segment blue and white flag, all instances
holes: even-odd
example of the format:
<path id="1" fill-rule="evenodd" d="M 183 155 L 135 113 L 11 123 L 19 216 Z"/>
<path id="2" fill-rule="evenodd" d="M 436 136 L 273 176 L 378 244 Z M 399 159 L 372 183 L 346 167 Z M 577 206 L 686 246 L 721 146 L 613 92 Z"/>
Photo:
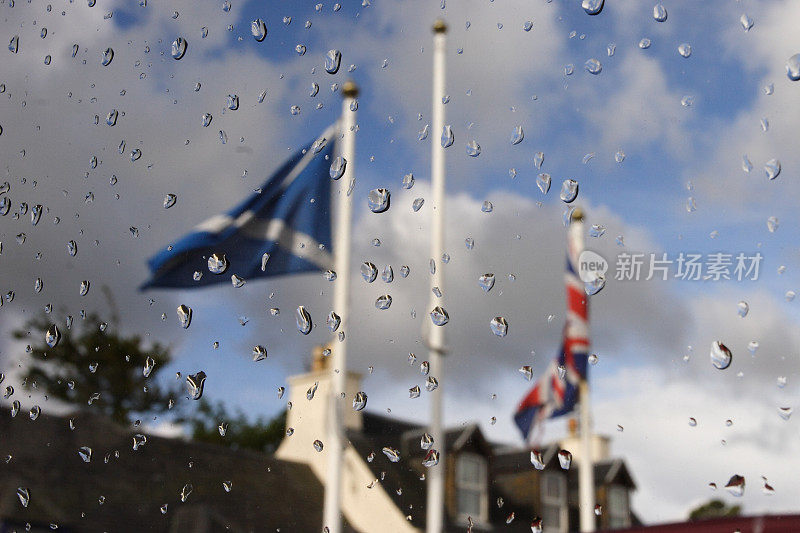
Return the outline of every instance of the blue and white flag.
<path id="1" fill-rule="evenodd" d="M 321 137 L 298 152 L 270 177 L 258 192 L 226 214 L 214 216 L 195 227 L 193 231 L 147 261 L 152 275 L 140 289 L 158 287 L 185 288 L 232 282 L 233 275 L 245 280 L 328 269 L 332 266 L 330 201 L 331 189 L 330 166 L 333 159 L 336 129 L 334 124 Z"/>

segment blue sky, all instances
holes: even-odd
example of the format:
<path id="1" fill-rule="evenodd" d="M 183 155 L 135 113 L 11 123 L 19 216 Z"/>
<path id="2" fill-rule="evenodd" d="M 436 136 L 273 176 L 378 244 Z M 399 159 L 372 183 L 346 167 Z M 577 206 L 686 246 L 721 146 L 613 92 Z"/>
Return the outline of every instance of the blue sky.
<path id="1" fill-rule="evenodd" d="M 320 324 L 330 305 L 331 284 L 318 275 L 250 282 L 243 288 L 137 293 L 147 258 L 209 216 L 223 212 L 252 192 L 284 159 L 338 118 L 342 99 L 330 86 L 352 77 L 360 85 L 353 263 L 411 265 L 409 279 L 367 286 L 353 271 L 353 310 L 363 325 L 353 326 L 351 366 L 365 375 L 370 408 L 425 422 L 428 397 L 410 400 L 407 391 L 421 376 L 405 362 L 409 351 L 425 358 L 420 332 L 427 313 L 427 206 L 413 214 L 411 201 L 428 196 L 429 144 L 416 137 L 430 119 L 431 22 L 440 15 L 449 22 L 447 118 L 457 142 L 448 151 L 448 222 L 445 302 L 451 316 L 452 378 L 446 401 L 449 424 L 478 420 L 491 440 L 520 443 L 509 418 L 528 386 L 516 369 L 531 363 L 538 375 L 558 346 L 563 318 L 563 205 L 557 196 L 563 179 L 577 179 L 588 220 L 608 228 L 603 238 L 587 238 L 587 246 L 610 258 L 618 252 L 761 252 L 765 257 L 759 282 L 610 282 L 592 303 L 593 344 L 601 361 L 593 370 L 596 430 L 613 435 L 615 451 L 629 459 L 641 489 L 634 506 L 651 521 L 681 518 L 691 505 L 709 497 L 705 483 L 750 467 L 746 511 L 796 510 L 785 472 L 770 466 L 796 460 L 795 445 L 767 442 L 749 423 L 780 440 L 792 431 L 795 420 L 781 421 L 772 411 L 796 398 L 797 304 L 783 298 L 788 290 L 798 290 L 796 230 L 798 85 L 785 77 L 784 62 L 800 48 L 793 26 L 799 7 L 789 2 L 663 2 L 670 15 L 665 23 L 653 21 L 651 3 L 610 1 L 601 15 L 589 18 L 575 1 L 425 3 L 404 1 L 346 2 L 334 13 L 332 4 L 236 2 L 224 13 L 221 2 L 149 2 L 146 8 L 117 2 L 75 3 L 49 13 L 37 3 L 3 6 L 5 35 L 20 34 L 20 51 L 3 57 L 9 68 L 0 77 L 7 88 L 0 101 L 0 156 L 13 201 L 46 204 L 48 225 L 0 217 L 0 239 L 4 244 L 0 273 L 18 297 L 1 311 L 5 331 L 48 302 L 75 315 L 80 308 L 107 309 L 99 290 L 76 301 L 79 280 L 112 286 L 128 330 L 149 335 L 174 348 L 172 371 L 208 373 L 206 395 L 257 416 L 270 416 L 286 406 L 274 393 L 288 375 L 302 371 L 313 344 L 328 341 L 323 327 L 302 338 L 294 328 L 294 308 L 304 304 Z M 717 422 L 731 416 L 728 406 L 740 415 L 726 439 L 735 445 L 721 450 L 716 428 L 686 434 L 685 418 L 701 413 Z M 734 349 L 735 365 L 723 374 L 709 367 L 706 351 L 719 338 Z M 366 210 L 367 191 L 378 186 L 392 190 L 394 207 L 381 216 Z M 699 472 L 687 492 L 683 477 L 661 466 L 668 452 Z M 333 47 L 342 51 L 342 67 L 336 76 L 323 71 L 323 54 Z M 25 364 L 18 347 L 5 341 L 0 361 L 6 369 Z M 195 309 L 194 324 L 184 332 L 175 321 L 175 307 L 183 302 Z M 487 322 L 501 314 L 512 324 L 508 338 L 493 338 Z M 259 44 L 250 36 L 250 21 L 258 16 L 266 21 L 268 37 Z M 189 41 L 186 57 L 174 62 L 168 51 L 178 35 Z M 487 295 L 477 287 L 477 275 L 495 271 L 498 285 Z M 779 491 L 767 502 L 758 492 L 758 475 L 766 475 Z M 255 370 L 249 354 L 254 344 L 266 345 L 270 357 Z M 762 167 L 771 158 L 781 159 L 782 173 L 769 182 Z M 534 183 L 539 171 L 552 175 L 551 191 L 543 196 Z M 391 310 L 377 312 L 373 300 L 386 292 L 395 297 Z M 595 77 L 582 67 L 588 58 L 598 58 L 604 69 Z M 62 252 L 68 239 L 77 239 L 81 253 L 72 259 Z M 479 158 L 467 157 L 464 145 L 474 139 L 483 147 Z M 116 52 L 111 66 L 101 67 L 98 57 L 110 45 Z M 735 312 L 738 300 L 750 301 L 751 314 L 743 320 Z M 412 171 L 418 182 L 409 192 L 401 188 L 402 176 Z M 240 110 L 225 110 L 227 94 L 239 94 Z M 121 112 L 113 129 L 102 120 L 112 107 Z M 510 134 L 521 124 L 526 140 L 512 147 Z M 174 209 L 160 207 L 167 192 L 179 195 Z M 48 290 L 33 294 L 33 277 L 41 275 Z M 738 22 L 743 12 L 756 21 L 749 33 Z M 745 348 L 755 338 L 762 344 L 755 358 Z M 548 427 L 548 436 L 563 434 L 563 421 Z M 754 163 L 750 174 L 741 169 L 743 153 Z M 770 215 L 781 221 L 774 234 L 766 228 Z M 680 57 L 677 47 L 689 42 L 692 56 Z M 780 374 L 790 377 L 786 389 L 773 385 Z M 144 156 L 132 163 L 127 154 L 137 146 Z M 545 153 L 541 170 L 532 165 L 538 151 Z M 200 125 L 206 111 L 215 116 L 209 128 Z M 493 201 L 493 213 L 481 213 L 483 200 Z M 474 251 L 462 245 L 467 235 L 476 238 Z M 698 209 L 690 214 L 684 206 L 691 195 Z M 711 458 L 694 466 L 698 449 Z M 15 245 L 16 234 L 27 233 L 26 245 Z M 81 44 L 77 58 L 69 56 L 73 42 Z M 96 170 L 87 165 L 93 154 L 101 160 Z M 673 442 L 674 450 L 644 444 Z M 653 42 L 645 51 L 637 45 L 643 37 Z M 313 82 L 321 87 L 316 97 L 308 96 Z M 624 249 L 613 242 L 623 234 Z"/>

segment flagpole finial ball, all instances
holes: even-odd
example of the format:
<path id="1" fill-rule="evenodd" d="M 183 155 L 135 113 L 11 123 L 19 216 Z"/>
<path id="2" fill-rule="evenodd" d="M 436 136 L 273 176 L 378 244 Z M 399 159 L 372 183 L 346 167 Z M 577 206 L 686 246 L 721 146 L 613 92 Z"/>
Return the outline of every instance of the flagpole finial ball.
<path id="1" fill-rule="evenodd" d="M 573 221 L 582 221 L 584 217 L 584 215 L 583 211 L 580 207 L 576 207 L 573 211 L 571 217 Z"/>
<path id="2" fill-rule="evenodd" d="M 359 92 L 358 86 L 352 80 L 348 80 L 343 84 L 342 89 L 342 93 L 344 97 L 351 98 L 355 98 L 358 96 Z"/>
<path id="3" fill-rule="evenodd" d="M 433 28 L 433 32 L 438 34 L 439 33 L 446 33 L 447 29 L 447 26 L 443 19 L 437 19 L 434 23 Z"/>

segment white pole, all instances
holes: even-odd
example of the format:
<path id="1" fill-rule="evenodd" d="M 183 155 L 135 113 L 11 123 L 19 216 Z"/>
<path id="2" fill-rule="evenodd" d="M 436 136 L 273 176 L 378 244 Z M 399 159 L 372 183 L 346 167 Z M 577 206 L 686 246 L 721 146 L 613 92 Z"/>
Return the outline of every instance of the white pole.
<path id="1" fill-rule="evenodd" d="M 589 393 L 589 387 L 586 379 L 581 379 L 579 386 L 580 416 L 581 460 L 579 464 L 580 532 L 585 533 L 595 532 L 595 517 L 594 513 L 595 503 L 593 462 L 591 440 L 591 423 Z"/>
<path id="2" fill-rule="evenodd" d="M 595 516 L 594 512 L 595 504 L 594 476 L 592 450 L 592 436 L 590 399 L 588 382 L 585 377 L 579 381 L 579 429 L 580 439 L 579 486 L 580 529 L 581 533 L 590 533 L 595 531 Z M 580 208 L 576 208 L 571 215 L 571 223 L 568 230 L 568 248 L 571 262 L 578 275 L 578 257 L 584 249 L 584 236 L 583 213 Z M 588 316 L 588 311 L 585 323 L 580 324 L 582 334 L 587 340 L 586 349 L 588 353 L 589 346 L 588 341 L 589 337 Z M 571 321 L 578 318 L 570 317 Z M 585 298 L 585 293 L 582 289 Z"/>
<path id="3" fill-rule="evenodd" d="M 334 286 L 333 309 L 342 319 L 338 330 L 345 334 L 339 342 L 334 341 L 329 361 L 331 376 L 330 380 L 328 437 L 325 446 L 328 456 L 323 515 L 323 531 L 331 533 L 341 533 L 341 497 L 343 453 L 345 442 L 343 431 L 343 407 L 340 394 L 345 391 L 347 366 L 346 353 L 349 318 L 349 295 L 352 201 L 348 194 L 351 181 L 354 177 L 355 159 L 355 142 L 356 106 L 353 105 L 358 94 L 358 88 L 351 80 L 342 85 L 343 105 L 341 120 L 341 148 L 339 153 L 346 161 L 345 172 L 339 180 L 336 192 L 336 214 L 334 232 L 334 261 L 337 278 Z"/>
<path id="4" fill-rule="evenodd" d="M 445 121 L 445 110 L 443 100 L 445 93 L 445 47 L 447 26 L 441 19 L 434 22 L 433 81 L 432 128 L 431 133 L 432 181 L 431 258 L 435 265 L 435 272 L 430 276 L 431 288 L 437 287 L 443 292 L 443 276 L 441 260 L 444 248 L 445 153 L 440 140 Z M 427 512 L 426 526 L 427 533 L 441 533 L 444 525 L 444 498 L 446 462 L 445 457 L 445 438 L 442 427 L 445 335 L 443 327 L 429 323 L 428 343 L 431 375 L 437 378 L 440 387 L 431 393 L 431 411 L 429 432 L 434 440 L 434 447 L 439 453 L 439 464 L 428 469 Z M 431 289 L 429 309 L 444 305 L 442 298 L 438 298 Z"/>

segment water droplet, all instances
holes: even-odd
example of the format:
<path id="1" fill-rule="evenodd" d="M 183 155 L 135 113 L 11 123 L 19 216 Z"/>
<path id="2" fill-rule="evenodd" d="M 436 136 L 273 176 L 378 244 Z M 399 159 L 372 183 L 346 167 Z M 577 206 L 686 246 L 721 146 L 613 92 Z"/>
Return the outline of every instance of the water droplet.
<path id="1" fill-rule="evenodd" d="M 92 449 L 91 448 L 87 446 L 79 447 L 78 454 L 80 457 L 85 463 L 89 463 L 91 460 L 92 453 Z"/>
<path id="2" fill-rule="evenodd" d="M 381 273 L 382 280 L 386 283 L 390 283 L 393 281 L 394 277 L 393 269 L 392 269 L 391 265 L 386 265 L 383 270 L 382 275 Z"/>
<path id="3" fill-rule="evenodd" d="M 177 313 L 179 320 L 180 325 L 185 329 L 186 329 L 190 326 L 192 317 L 192 309 L 182 303 L 177 309 Z"/>
<path id="4" fill-rule="evenodd" d="M 754 340 L 748 343 L 748 349 L 753 355 L 758 350 L 759 346 L 759 342 Z"/>
<path id="5" fill-rule="evenodd" d="M 536 470 L 544 470 L 545 464 L 541 453 L 537 450 L 531 450 L 530 455 L 530 461 Z"/>
<path id="6" fill-rule="evenodd" d="M 604 0 L 582 0 L 582 7 L 587 14 L 592 16 L 597 15 L 601 13 L 604 6 Z"/>
<path id="7" fill-rule="evenodd" d="M 182 59 L 186 52 L 188 45 L 186 39 L 179 37 L 174 40 L 172 44 L 171 52 L 173 59 L 178 60 Z"/>
<path id="8" fill-rule="evenodd" d="M 561 468 L 565 470 L 569 470 L 572 460 L 572 455 L 570 451 L 564 450 L 560 450 L 558 454 L 559 463 Z"/>
<path id="9" fill-rule="evenodd" d="M 211 273 L 216 274 L 222 274 L 227 270 L 228 266 L 228 261 L 225 254 L 220 254 L 214 253 L 209 256 L 207 263 L 208 269 Z"/>
<path id="10" fill-rule="evenodd" d="M 316 381 L 307 391 L 306 396 L 309 401 L 313 400 L 319 385 L 319 381 Z"/>
<path id="11" fill-rule="evenodd" d="M 374 213 L 384 213 L 390 206 L 390 193 L 388 189 L 382 188 L 378 188 L 370 191 L 368 195 L 368 203 L 370 210 Z"/>
<path id="12" fill-rule="evenodd" d="M 654 6 L 653 11 L 653 17 L 655 21 L 660 22 L 666 22 L 668 15 L 667 11 L 661 3 L 659 3 Z"/>
<path id="13" fill-rule="evenodd" d="M 337 156 L 332 163 L 330 167 L 329 174 L 332 180 L 336 180 L 340 179 L 344 175 L 346 168 L 347 163 L 346 159 L 340 156 Z"/>
<path id="14" fill-rule="evenodd" d="M 230 110 L 237 110 L 239 106 L 239 99 L 238 95 L 228 95 L 227 98 L 227 108 Z"/>
<path id="15" fill-rule="evenodd" d="M 30 493 L 28 488 L 19 487 L 16 492 L 18 498 L 22 506 L 26 508 L 28 507 L 30 499 Z"/>
<path id="16" fill-rule="evenodd" d="M 267 30 L 265 22 L 261 18 L 257 18 L 251 22 L 251 33 L 257 42 L 262 42 L 265 38 L 267 34 Z"/>
<path id="17" fill-rule="evenodd" d="M 55 323 L 47 329 L 45 336 L 45 341 L 47 345 L 51 348 L 55 348 L 59 342 L 61 338 L 61 334 Z"/>
<path id="18" fill-rule="evenodd" d="M 642 38 L 639 43 L 638 45 L 640 49 L 647 49 L 651 46 L 651 42 L 650 39 L 646 38 Z"/>
<path id="19" fill-rule="evenodd" d="M 430 448 L 422 462 L 423 466 L 430 468 L 438 465 L 439 461 L 439 453 L 437 450 Z"/>
<path id="20" fill-rule="evenodd" d="M 489 213 L 493 211 L 493 203 L 487 200 L 483 202 L 481 209 L 481 211 L 485 213 Z"/>
<path id="21" fill-rule="evenodd" d="M 713 341 L 710 353 L 711 361 L 714 367 L 721 370 L 727 369 L 730 365 L 732 361 L 732 353 L 726 346 L 719 341 Z"/>
<path id="22" fill-rule="evenodd" d="M 231 278 L 231 282 L 234 288 L 240 288 L 245 285 L 246 281 L 242 278 L 235 274 L 232 274 Z"/>
<path id="23" fill-rule="evenodd" d="M 778 177 L 781 171 L 781 164 L 779 160 L 775 159 L 770 159 L 765 165 L 764 169 L 767 176 L 771 181 Z"/>
<path id="24" fill-rule="evenodd" d="M 400 461 L 400 455 L 399 451 L 393 448 L 387 446 L 382 449 L 382 451 L 387 458 L 388 458 L 390 462 L 396 463 Z"/>
<path id="25" fill-rule="evenodd" d="M 585 68 L 590 74 L 597 75 L 602 72 L 602 65 L 599 60 L 595 59 L 596 58 L 591 58 L 585 62 Z"/>
<path id="26" fill-rule="evenodd" d="M 744 13 L 740 17 L 740 22 L 742 27 L 745 32 L 747 32 L 752 28 L 754 24 L 754 20 L 750 16 Z"/>
<path id="27" fill-rule="evenodd" d="M 778 409 L 778 413 L 780 417 L 784 420 L 789 420 L 794 410 L 790 407 L 781 407 L 779 408 Z"/>
<path id="28" fill-rule="evenodd" d="M 101 64 L 104 66 L 108 66 L 112 61 L 114 56 L 114 52 L 112 48 L 109 47 L 103 52 L 101 60 Z"/>
<path id="29" fill-rule="evenodd" d="M 106 122 L 108 126 L 115 126 L 116 123 L 118 118 L 118 112 L 116 109 L 112 109 L 108 114 L 106 118 Z"/>
<path id="30" fill-rule="evenodd" d="M 743 496 L 745 488 L 745 477 L 738 475 L 733 475 L 725 486 L 729 493 L 737 497 Z"/>
<path id="31" fill-rule="evenodd" d="M 356 411 L 361 411 L 366 407 L 367 403 L 367 396 L 365 392 L 359 390 L 356 394 L 353 400 L 353 409 Z"/>
<path id="32" fill-rule="evenodd" d="M 489 292 L 493 287 L 495 283 L 495 275 L 492 273 L 486 273 L 478 277 L 480 278 L 478 280 L 481 288 L 485 292 Z"/>
<path id="33" fill-rule="evenodd" d="M 330 74 L 336 74 L 340 68 L 341 58 L 341 52 L 335 49 L 331 49 L 326 53 L 325 58 L 325 63 L 324 67 L 326 72 Z"/>
<path id="34" fill-rule="evenodd" d="M 341 322 L 341 318 L 335 312 L 331 311 L 326 318 L 326 323 L 328 327 L 331 332 L 335 332 L 339 327 Z"/>
<path id="35" fill-rule="evenodd" d="M 390 308 L 392 301 L 392 296 L 388 295 L 383 295 L 378 297 L 375 302 L 375 307 L 380 310 L 385 310 Z"/>
<path id="36" fill-rule="evenodd" d="M 267 358 L 267 350 L 261 345 L 257 345 L 253 347 L 252 354 L 253 361 L 256 362 L 264 360 Z"/>
<path id="37" fill-rule="evenodd" d="M 374 282 L 377 277 L 378 271 L 377 267 L 373 264 L 369 262 L 365 262 L 361 264 L 360 270 L 362 277 L 366 282 L 370 283 Z"/>
<path id="38" fill-rule="evenodd" d="M 143 368 L 143 375 L 145 378 L 149 377 L 156 364 L 155 360 L 151 357 L 149 355 L 146 359 L 145 364 Z"/>
<path id="39" fill-rule="evenodd" d="M 454 134 L 451 126 L 446 124 L 443 128 L 441 136 L 441 146 L 444 148 L 450 147 L 454 142 Z"/>
<path id="40" fill-rule="evenodd" d="M 193 489 L 193 485 L 186 483 L 181 490 L 180 495 L 181 502 L 184 503 L 186 502 L 189 496 L 192 493 Z M 225 3 L 228 4 L 228 2 Z"/>
<path id="41" fill-rule="evenodd" d="M 131 161 L 134 162 L 141 158 L 142 154 L 141 150 L 137 148 L 138 149 L 135 149 L 131 152 L 130 157 Z"/>
<path id="42" fill-rule="evenodd" d="M 689 58 L 691 56 L 692 50 L 691 46 L 687 43 L 683 43 L 678 46 L 678 51 L 681 56 L 685 58 Z"/>
<path id="43" fill-rule="evenodd" d="M 551 176 L 545 172 L 538 174 L 536 182 L 539 189 L 545 195 L 549 190 L 551 183 Z"/>
<path id="44" fill-rule="evenodd" d="M 85 296 L 88 292 L 90 288 L 90 282 L 87 280 L 85 280 L 80 282 L 79 292 L 80 296 Z"/>
<path id="45" fill-rule="evenodd" d="M 516 145 L 522 142 L 524 138 L 524 132 L 522 127 L 523 126 L 519 125 L 514 128 L 514 131 L 512 132 L 511 143 L 512 145 Z"/>
<path id="46" fill-rule="evenodd" d="M 467 155 L 471 157 L 475 157 L 479 156 L 481 152 L 481 148 L 479 144 L 475 140 L 469 141 L 466 146 L 466 151 Z"/>
<path id="47" fill-rule="evenodd" d="M 584 290 L 587 295 L 592 296 L 597 294 L 604 288 L 606 281 L 605 277 L 599 273 L 595 273 L 592 279 L 588 281 L 584 282 Z"/>
<path id="48" fill-rule="evenodd" d="M 304 335 L 308 335 L 312 328 L 312 320 L 311 316 L 307 310 L 303 306 L 299 306 L 296 310 L 295 316 L 297 328 L 300 333 Z"/>
<path id="49" fill-rule="evenodd" d="M 770 216 L 767 220 L 767 227 L 770 233 L 774 233 L 778 228 L 779 224 L 779 222 L 777 218 L 773 216 Z"/>
<path id="50" fill-rule="evenodd" d="M 533 22 L 529 20 L 525 22 L 523 26 L 524 31 L 529 32 L 533 27 Z"/>
<path id="51" fill-rule="evenodd" d="M 562 184 L 560 195 L 561 200 L 566 203 L 570 203 L 574 201 L 578 195 L 579 189 L 579 185 L 577 181 L 570 179 L 566 179 Z"/>
<path id="52" fill-rule="evenodd" d="M 323 450 L 324 446 L 321 440 L 318 439 L 313 442 L 313 446 L 314 448 L 317 452 L 321 452 Z"/>
<path id="53" fill-rule="evenodd" d="M 434 440 L 432 436 L 426 432 L 422 436 L 420 442 L 421 450 L 430 450 L 434 444 Z"/>
<path id="54" fill-rule="evenodd" d="M 33 421 L 37 420 L 41 413 L 41 409 L 38 405 L 34 405 L 30 410 L 29 412 L 29 416 L 32 421 Z"/>
<path id="55" fill-rule="evenodd" d="M 439 326 L 443 326 L 449 322 L 449 315 L 445 309 L 440 306 L 437 306 L 431 311 L 430 316 L 432 321 L 434 325 Z"/>
<path id="56" fill-rule="evenodd" d="M 168 209 L 175 205 L 176 201 L 177 201 L 177 197 L 175 194 L 169 193 L 164 197 L 163 204 L 164 209 Z"/>
<path id="57" fill-rule="evenodd" d="M 491 330 L 496 336 L 501 337 L 505 337 L 507 334 L 509 326 L 507 320 L 503 317 L 498 316 L 494 318 L 490 321 L 490 326 Z"/>
<path id="58" fill-rule="evenodd" d="M 792 81 L 796 81 L 800 80 L 800 53 L 792 55 L 787 61 L 786 68 L 788 78 Z"/>
<path id="59" fill-rule="evenodd" d="M 191 399 L 198 400 L 202 397 L 206 375 L 204 371 L 200 371 L 195 374 L 188 375 L 186 381 L 187 391 Z"/>
<path id="60" fill-rule="evenodd" d="M 18 53 L 19 45 L 19 35 L 14 35 L 11 39 L 9 43 L 8 49 L 13 53 Z"/>
<path id="61" fill-rule="evenodd" d="M 402 183 L 403 188 L 406 189 L 410 189 L 413 187 L 414 183 L 414 177 L 412 173 L 407 173 L 409 174 L 404 175 Z"/>

